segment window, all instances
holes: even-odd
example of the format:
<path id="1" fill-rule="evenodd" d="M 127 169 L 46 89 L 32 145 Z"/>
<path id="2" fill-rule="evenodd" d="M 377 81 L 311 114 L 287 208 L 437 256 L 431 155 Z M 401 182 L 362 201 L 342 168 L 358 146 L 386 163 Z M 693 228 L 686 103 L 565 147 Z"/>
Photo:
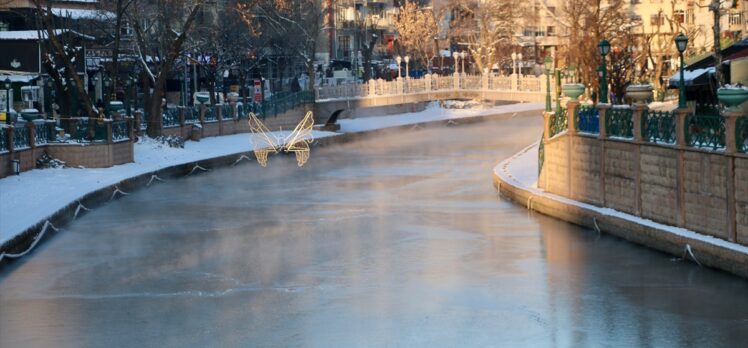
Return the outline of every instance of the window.
<path id="1" fill-rule="evenodd" d="M 695 8 L 691 7 L 687 9 L 686 14 L 686 23 L 690 25 L 696 24 L 695 23 L 695 16 L 694 9 Z"/>
<path id="2" fill-rule="evenodd" d="M 553 26 L 548 26 L 546 32 L 547 36 L 554 36 L 556 35 L 555 31 L 555 27 Z"/>
<path id="3" fill-rule="evenodd" d="M 9 23 L 1 21 L 0 22 L 0 31 L 8 31 L 9 29 Z"/>
<path id="4" fill-rule="evenodd" d="M 654 14 L 650 16 L 650 24 L 653 26 L 659 26 L 664 25 L 664 16 L 659 13 L 658 14 Z"/>
<path id="5" fill-rule="evenodd" d="M 351 49 L 351 41 L 349 36 L 338 36 L 338 52 L 339 58 L 348 58 L 350 57 Z"/>
<path id="6" fill-rule="evenodd" d="M 685 12 L 682 10 L 676 10 L 673 15 L 674 19 L 675 22 L 681 24 L 685 23 Z"/>
<path id="7" fill-rule="evenodd" d="M 536 32 L 536 28 L 534 27 L 525 27 L 523 31 L 523 36 L 534 36 L 535 32 Z"/>
<path id="8" fill-rule="evenodd" d="M 639 0 L 632 0 L 629 2 L 633 5 L 639 4 L 642 2 Z"/>
<path id="9" fill-rule="evenodd" d="M 739 13 L 730 13 L 729 18 L 729 24 L 732 25 L 742 25 L 743 23 L 743 13 L 741 12 L 737 12 Z"/>

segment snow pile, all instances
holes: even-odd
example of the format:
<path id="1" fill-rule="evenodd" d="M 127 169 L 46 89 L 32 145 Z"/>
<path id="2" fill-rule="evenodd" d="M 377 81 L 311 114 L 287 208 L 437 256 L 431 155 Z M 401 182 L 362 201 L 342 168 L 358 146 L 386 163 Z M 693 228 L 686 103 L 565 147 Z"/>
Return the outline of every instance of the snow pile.
<path id="1" fill-rule="evenodd" d="M 469 100 L 465 101 L 461 100 L 446 100 L 441 103 L 441 107 L 448 109 L 464 109 L 479 108 L 484 106 L 483 104 L 477 101 L 473 100 Z"/>

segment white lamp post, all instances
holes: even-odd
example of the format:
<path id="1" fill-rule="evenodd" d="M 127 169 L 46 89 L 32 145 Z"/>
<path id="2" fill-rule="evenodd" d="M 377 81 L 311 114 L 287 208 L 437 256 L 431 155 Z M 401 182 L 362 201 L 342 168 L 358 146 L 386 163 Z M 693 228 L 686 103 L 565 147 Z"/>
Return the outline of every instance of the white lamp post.
<path id="1" fill-rule="evenodd" d="M 454 70 L 455 74 L 459 74 L 459 70 L 457 69 L 458 65 L 458 60 L 460 56 L 458 52 L 453 52 L 454 64 Z"/>
<path id="2" fill-rule="evenodd" d="M 513 70 L 512 75 L 515 75 L 516 73 L 516 66 L 517 54 L 514 52 L 512 52 L 511 57 L 513 63 L 512 68 Z"/>
<path id="3" fill-rule="evenodd" d="M 407 54 L 404 58 L 404 60 L 406 64 L 406 79 L 409 79 L 409 64 L 410 58 Z"/>
<path id="4" fill-rule="evenodd" d="M 522 58 L 522 53 L 518 53 L 517 55 L 518 65 L 518 73 L 521 78 L 522 75 L 522 62 L 523 56 Z"/>
<path id="5" fill-rule="evenodd" d="M 463 50 L 460 54 L 462 61 L 462 74 L 465 74 L 464 63 L 465 58 L 466 56 L 466 52 L 464 51 Z"/>
<path id="6" fill-rule="evenodd" d="M 396 78 L 400 79 L 401 75 L 401 66 L 402 57 L 397 55 L 396 60 L 398 68 L 398 77 Z"/>

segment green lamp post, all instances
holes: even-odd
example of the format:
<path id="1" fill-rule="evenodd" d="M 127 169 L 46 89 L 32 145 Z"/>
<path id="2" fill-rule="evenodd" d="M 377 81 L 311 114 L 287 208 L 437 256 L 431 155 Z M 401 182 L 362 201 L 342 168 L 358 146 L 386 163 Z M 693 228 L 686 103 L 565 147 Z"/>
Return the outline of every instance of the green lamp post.
<path id="1" fill-rule="evenodd" d="M 552 73 L 553 62 L 550 56 L 546 56 L 544 63 L 545 71 L 547 79 L 546 88 L 546 105 L 545 112 L 552 112 L 551 100 L 550 87 L 550 77 Z"/>
<path id="2" fill-rule="evenodd" d="M 608 92 L 606 74 L 606 57 L 610 51 L 611 45 L 607 40 L 603 39 L 598 45 L 599 51 L 602 57 L 601 65 L 602 69 L 600 79 L 600 103 L 608 103 Z"/>
<path id="3" fill-rule="evenodd" d="M 680 68 L 679 91 L 679 99 L 678 108 L 686 108 L 685 84 L 684 77 L 684 61 L 683 54 L 687 47 L 688 41 L 688 37 L 681 32 L 675 39 L 676 47 L 679 53 L 680 59 Z"/>

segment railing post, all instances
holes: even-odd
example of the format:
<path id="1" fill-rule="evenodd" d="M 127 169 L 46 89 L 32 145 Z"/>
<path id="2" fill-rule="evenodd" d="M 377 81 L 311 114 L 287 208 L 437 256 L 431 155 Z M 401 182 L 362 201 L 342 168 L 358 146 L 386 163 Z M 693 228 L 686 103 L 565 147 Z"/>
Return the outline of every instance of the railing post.
<path id="1" fill-rule="evenodd" d="M 132 143 L 135 139 L 135 132 L 134 130 L 137 124 L 136 122 L 135 124 L 135 118 L 131 117 L 126 117 L 128 129 L 128 137 Z"/>
<path id="2" fill-rule="evenodd" d="M 201 103 L 199 106 L 199 113 L 198 118 L 201 124 L 204 124 L 205 122 L 205 110 L 206 108 L 205 104 Z"/>
<path id="3" fill-rule="evenodd" d="M 606 126 L 607 122 L 607 111 L 611 108 L 611 104 L 602 104 L 602 103 L 597 105 L 598 110 L 599 114 L 599 134 L 598 138 L 602 140 L 607 138 L 607 130 Z"/>
<path id="4" fill-rule="evenodd" d="M 483 91 L 487 91 L 489 88 L 489 75 L 488 70 L 489 69 L 485 68 L 482 75 L 481 76 L 481 87 Z"/>
<path id="5" fill-rule="evenodd" d="M 460 77 L 459 73 L 455 72 L 454 74 L 453 81 L 453 88 L 454 90 L 458 90 L 460 87 Z"/>
<path id="6" fill-rule="evenodd" d="M 106 125 L 106 143 L 109 144 L 113 144 L 113 137 L 112 120 L 110 119 L 105 119 L 103 120 L 105 127 Z"/>
<path id="7" fill-rule="evenodd" d="M 741 111 L 724 111 L 723 116 L 725 119 L 725 131 L 726 148 L 725 152 L 728 154 L 734 154 L 738 152 L 736 134 L 737 120 L 744 115 Z"/>
<path id="8" fill-rule="evenodd" d="M 686 147 L 686 119 L 690 111 L 688 108 L 680 108 L 675 110 L 676 126 L 676 145 L 681 149 Z"/>
<path id="9" fill-rule="evenodd" d="M 577 131 L 576 127 L 578 115 L 577 114 L 577 110 L 579 106 L 579 101 L 572 99 L 567 102 L 567 135 L 576 135 Z"/>
<path id="10" fill-rule="evenodd" d="M 643 140 L 642 119 L 643 119 L 644 112 L 648 111 L 648 105 L 641 103 L 635 103 L 632 107 L 633 134 L 633 141 L 636 143 L 641 143 Z"/>
<path id="11" fill-rule="evenodd" d="M 185 108 L 183 107 L 179 107 L 177 108 L 178 112 L 178 118 L 180 127 L 183 127 L 185 124 Z"/>
<path id="12" fill-rule="evenodd" d="M 728 217 L 727 221 L 728 227 L 728 240 L 732 242 L 737 242 L 737 191 L 735 167 L 735 154 L 738 153 L 737 134 L 737 122 L 739 118 L 743 117 L 742 111 L 725 111 L 722 116 L 725 118 L 726 144 L 727 163 L 727 201 Z"/>
<path id="13" fill-rule="evenodd" d="M 134 113 L 133 111 L 134 123 L 133 127 L 137 127 L 137 129 L 136 133 L 140 134 L 140 126 L 142 122 L 142 118 L 143 116 L 142 112 L 138 111 L 135 111 Z"/>
<path id="14" fill-rule="evenodd" d="M 31 121 L 26 123 L 26 128 L 27 126 L 29 134 L 29 138 L 28 140 L 30 148 L 32 149 L 36 148 L 36 126 L 34 122 Z"/>

